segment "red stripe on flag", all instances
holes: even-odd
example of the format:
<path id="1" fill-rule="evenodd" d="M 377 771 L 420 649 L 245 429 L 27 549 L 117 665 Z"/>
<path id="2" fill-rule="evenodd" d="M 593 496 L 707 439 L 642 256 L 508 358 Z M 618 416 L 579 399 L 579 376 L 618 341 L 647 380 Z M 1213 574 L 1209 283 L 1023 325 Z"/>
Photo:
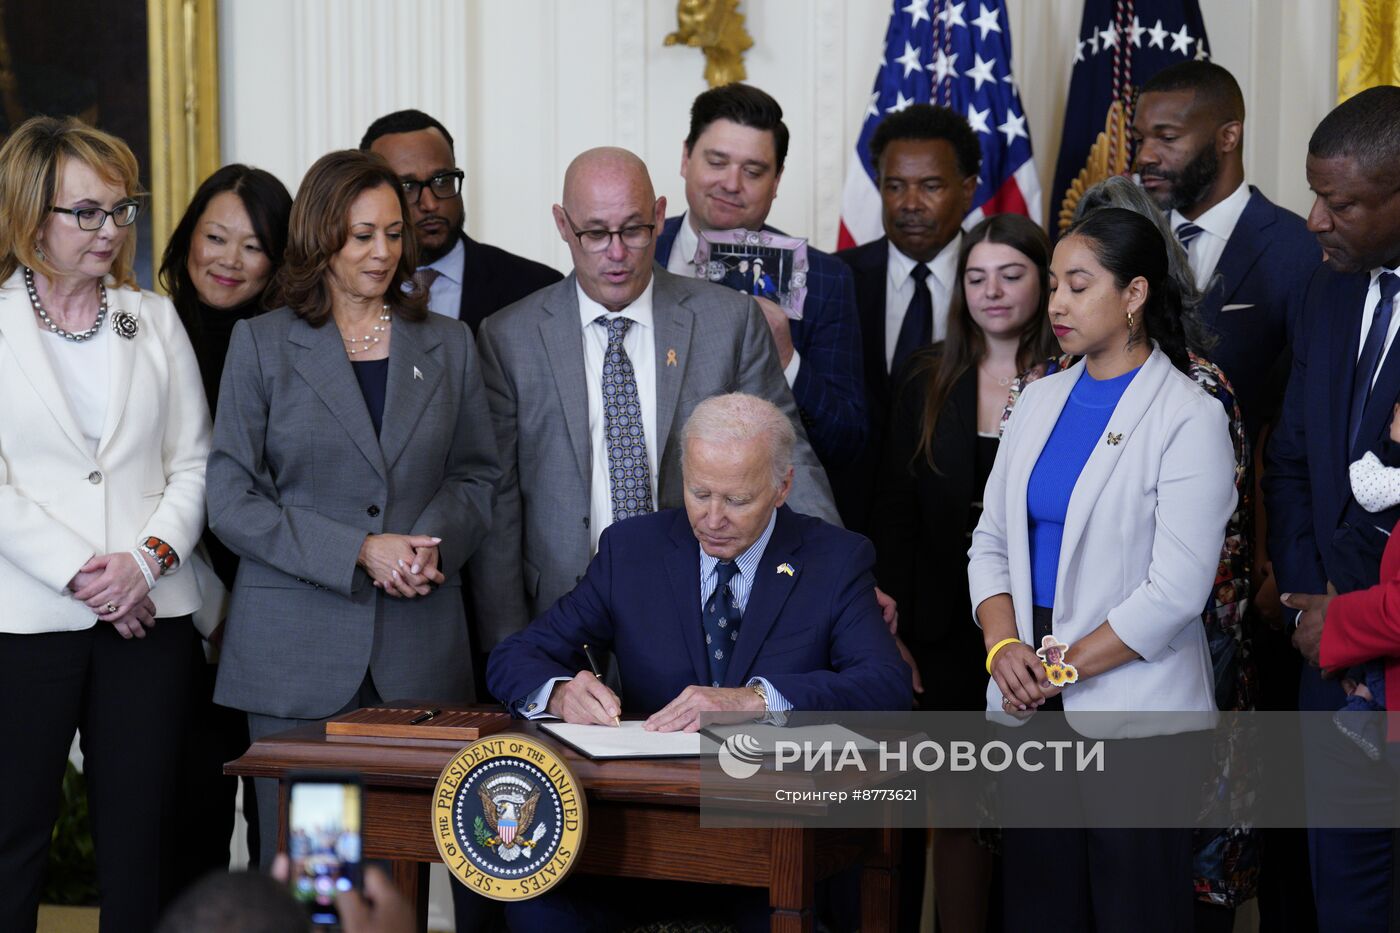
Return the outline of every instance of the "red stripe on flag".
<path id="1" fill-rule="evenodd" d="M 1009 176 L 999 189 L 981 206 L 985 217 L 1001 213 L 1016 213 L 1029 216 L 1029 209 L 1014 175 Z"/>
<path id="2" fill-rule="evenodd" d="M 841 250 L 853 247 L 858 245 L 854 238 L 850 233 L 843 220 L 839 225 L 836 250 Z"/>

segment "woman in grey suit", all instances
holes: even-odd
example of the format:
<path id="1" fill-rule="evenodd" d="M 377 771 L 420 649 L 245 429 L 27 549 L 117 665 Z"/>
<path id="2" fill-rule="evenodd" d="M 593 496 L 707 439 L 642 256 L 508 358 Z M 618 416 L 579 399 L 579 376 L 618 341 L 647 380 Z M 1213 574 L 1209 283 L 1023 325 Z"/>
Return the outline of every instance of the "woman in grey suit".
<path id="1" fill-rule="evenodd" d="M 269 303 L 280 308 L 235 326 L 224 370 L 209 469 L 209 516 L 211 530 L 240 558 L 223 644 L 215 701 L 248 712 L 252 739 L 386 699 L 419 696 L 461 701 L 473 693 L 459 570 L 487 531 L 499 467 L 472 336 L 462 322 L 427 313 L 425 291 L 412 282 L 416 253 L 400 182 L 380 156 L 343 150 L 323 156 L 307 171 L 292 209 L 285 261 L 274 281 Z M 258 781 L 263 864 L 269 864 L 276 837 L 276 784 Z"/>

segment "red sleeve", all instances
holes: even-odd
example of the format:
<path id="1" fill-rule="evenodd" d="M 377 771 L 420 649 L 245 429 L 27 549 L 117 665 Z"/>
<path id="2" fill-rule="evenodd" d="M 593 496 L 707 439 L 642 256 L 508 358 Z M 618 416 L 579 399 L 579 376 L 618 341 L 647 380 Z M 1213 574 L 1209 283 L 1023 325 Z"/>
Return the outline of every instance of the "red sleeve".
<path id="1" fill-rule="evenodd" d="M 1371 588 L 1335 597 L 1329 604 L 1323 628 L 1320 651 L 1321 667 L 1328 669 L 1345 667 L 1375 659 L 1400 656 L 1400 541 L 1393 537 L 1387 546 L 1382 563 L 1383 580 Z M 1395 532 L 1400 535 L 1400 524 Z"/>

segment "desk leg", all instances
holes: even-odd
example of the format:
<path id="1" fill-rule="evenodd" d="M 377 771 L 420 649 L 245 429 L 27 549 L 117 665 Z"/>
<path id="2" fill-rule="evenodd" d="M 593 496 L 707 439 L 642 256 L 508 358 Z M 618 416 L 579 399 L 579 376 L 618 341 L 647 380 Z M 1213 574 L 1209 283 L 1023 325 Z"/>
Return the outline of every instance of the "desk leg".
<path id="1" fill-rule="evenodd" d="M 876 837 L 865 857 L 861 880 L 861 907 L 862 919 L 861 930 L 867 933 L 898 930 L 900 829 L 886 828 L 874 830 Z"/>
<path id="2" fill-rule="evenodd" d="M 815 928 L 814 917 L 816 863 L 814 834 L 799 827 L 773 828 L 771 837 L 770 904 L 770 933 L 813 933 Z"/>
<path id="3" fill-rule="evenodd" d="M 394 886 L 405 899 L 414 909 L 416 920 L 415 929 L 420 933 L 426 933 L 427 927 L 430 868 L 430 863 L 401 860 L 387 861 Z"/>

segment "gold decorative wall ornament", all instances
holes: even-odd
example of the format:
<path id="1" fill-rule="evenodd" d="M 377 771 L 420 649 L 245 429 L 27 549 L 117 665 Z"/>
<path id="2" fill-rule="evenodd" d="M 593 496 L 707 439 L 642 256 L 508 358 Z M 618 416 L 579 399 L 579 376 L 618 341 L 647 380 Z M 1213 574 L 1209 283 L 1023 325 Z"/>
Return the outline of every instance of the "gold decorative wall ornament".
<path id="1" fill-rule="evenodd" d="M 1067 190 L 1060 206 L 1058 217 L 1058 229 L 1061 234 L 1069 227 L 1080 199 L 1094 185 L 1112 176 L 1128 173 L 1131 164 L 1127 121 L 1122 101 L 1114 101 L 1107 112 L 1104 130 L 1097 136 L 1084 165 Z"/>
<path id="2" fill-rule="evenodd" d="M 1400 84 L 1400 7 L 1392 0 L 1338 0 L 1338 103 L 1345 101 L 1360 91 L 1375 86 Z"/>
<path id="3" fill-rule="evenodd" d="M 709 86 L 714 87 L 744 80 L 747 76 L 741 55 L 755 44 L 744 26 L 745 16 L 737 11 L 739 0 L 678 0 L 677 7 L 678 30 L 665 36 L 664 45 L 670 46 L 679 44 L 702 49 L 706 60 L 704 76 Z"/>
<path id="4" fill-rule="evenodd" d="M 220 166 L 218 93 L 218 58 L 216 0 L 147 0 L 151 153 L 149 167 L 152 197 L 149 214 L 154 262 L 157 266 L 167 241 L 199 184 Z"/>

